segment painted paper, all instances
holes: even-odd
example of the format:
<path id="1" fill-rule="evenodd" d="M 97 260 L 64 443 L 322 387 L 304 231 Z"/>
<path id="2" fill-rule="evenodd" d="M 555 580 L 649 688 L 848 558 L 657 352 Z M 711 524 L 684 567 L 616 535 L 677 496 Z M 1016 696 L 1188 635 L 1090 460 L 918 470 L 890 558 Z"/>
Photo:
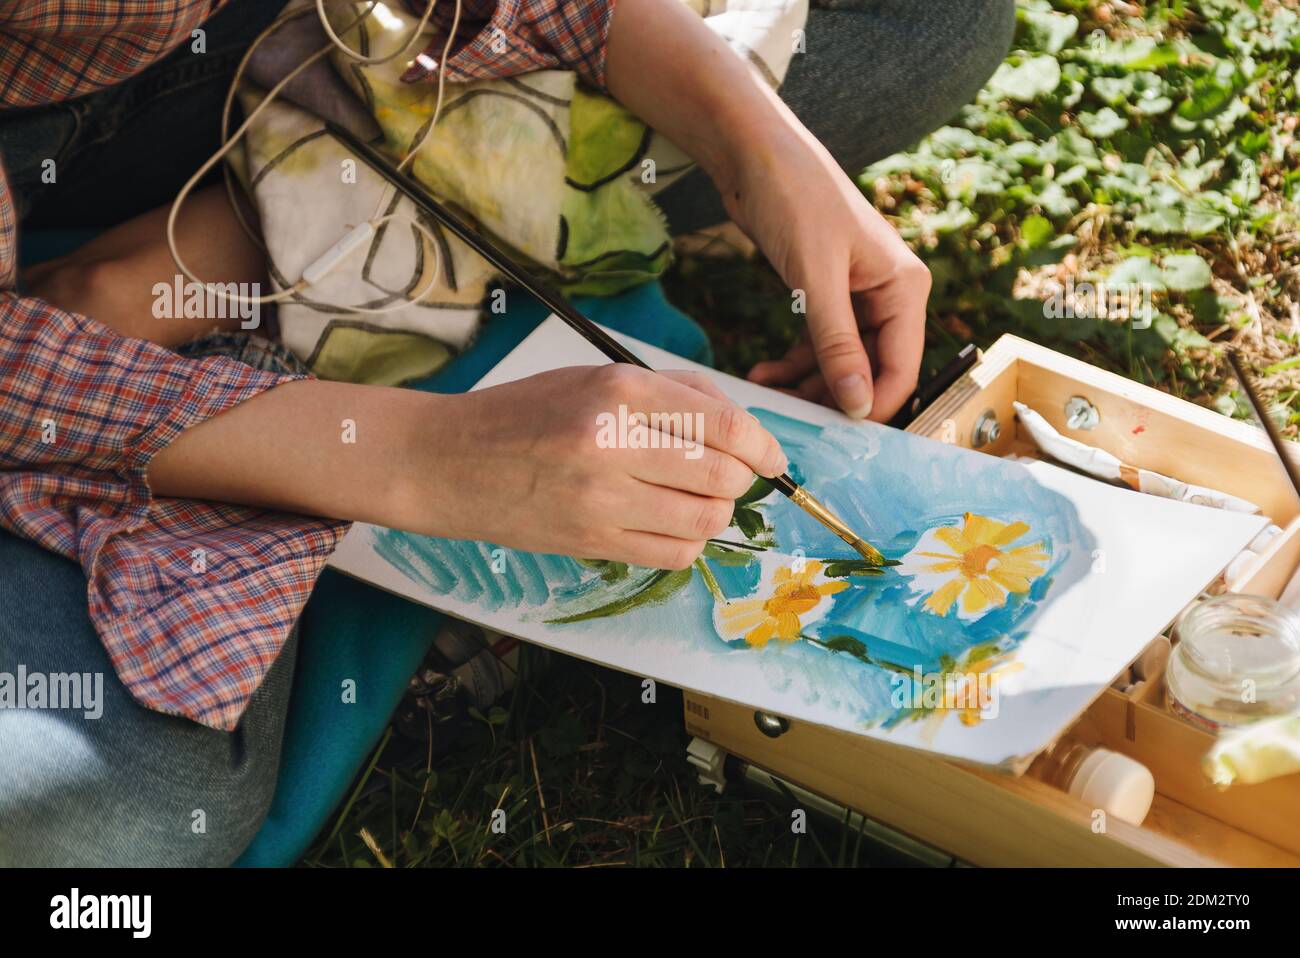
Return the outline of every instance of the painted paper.
<path id="1" fill-rule="evenodd" d="M 897 564 L 873 569 L 841 541 L 760 480 L 737 503 L 733 524 L 690 570 L 666 571 L 515 551 L 487 543 L 440 540 L 364 525 L 355 526 L 331 561 L 336 568 L 451 614 L 589 660 L 775 713 L 985 765 L 1019 767 L 1070 722 L 1263 527 L 1265 519 L 1142 495 L 1046 464 L 1007 461 L 874 424 L 853 423 L 836 412 L 698 366 L 621 336 L 652 367 L 700 369 L 777 436 L 791 463 L 791 474 Z M 604 362 L 594 349 L 552 316 L 475 388 L 517 379 L 559 366 Z"/>

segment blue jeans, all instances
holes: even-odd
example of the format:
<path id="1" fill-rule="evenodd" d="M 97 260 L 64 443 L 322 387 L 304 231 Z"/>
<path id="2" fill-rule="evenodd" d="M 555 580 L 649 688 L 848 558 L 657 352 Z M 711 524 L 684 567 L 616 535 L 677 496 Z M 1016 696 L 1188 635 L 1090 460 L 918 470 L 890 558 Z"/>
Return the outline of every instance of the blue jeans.
<path id="1" fill-rule="evenodd" d="M 115 674 L 87 614 L 86 580 L 80 567 L 27 541 L 0 532 L 0 673 L 89 675 L 103 690 L 90 716 L 81 708 L 0 709 L 0 865 L 134 865 L 189 866 L 228 864 L 253 839 L 272 799 L 296 650 L 294 635 L 252 700 L 238 731 L 225 733 L 144 709 L 134 702 Z"/>
<path id="2" fill-rule="evenodd" d="M 0 531 L 0 673 L 87 673 L 103 675 L 103 716 L 93 720 L 74 710 L 0 711 L 0 865 L 228 864 L 238 857 L 258 828 L 274 796 L 294 668 L 294 642 L 277 662 L 235 733 L 218 732 L 137 707 L 118 682 L 87 616 L 85 576 L 76 564 Z M 197 65 L 182 51 L 116 88 L 67 104 L 0 115 L 0 148 L 16 187 L 27 186 L 28 225 L 67 226 L 104 225 L 164 203 L 214 146 L 217 111 L 236 52 L 279 5 L 237 0 L 209 24 L 208 48 L 226 58 Z M 968 102 L 1007 51 L 1014 22 L 1013 0 L 813 0 L 805 54 L 796 57 L 781 95 L 850 172 L 910 144 Z M 693 173 L 664 192 L 661 203 L 678 233 L 724 219 L 716 193 L 703 174 Z M 61 160 L 57 192 L 39 186 L 39 159 L 52 154 L 69 159 L 68 176 Z M 226 341 L 219 348 L 240 350 L 246 362 L 273 362 L 274 352 Z"/>

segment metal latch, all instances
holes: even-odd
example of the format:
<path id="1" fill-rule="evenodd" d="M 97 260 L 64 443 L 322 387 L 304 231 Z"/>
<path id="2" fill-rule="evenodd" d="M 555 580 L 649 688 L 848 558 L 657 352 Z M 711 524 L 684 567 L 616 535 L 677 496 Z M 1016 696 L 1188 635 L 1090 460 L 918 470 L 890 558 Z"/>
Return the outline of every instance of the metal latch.
<path id="1" fill-rule="evenodd" d="M 790 727 L 789 720 L 771 713 L 756 711 L 754 715 L 754 721 L 759 731 L 766 736 L 775 739 L 786 733 Z"/>

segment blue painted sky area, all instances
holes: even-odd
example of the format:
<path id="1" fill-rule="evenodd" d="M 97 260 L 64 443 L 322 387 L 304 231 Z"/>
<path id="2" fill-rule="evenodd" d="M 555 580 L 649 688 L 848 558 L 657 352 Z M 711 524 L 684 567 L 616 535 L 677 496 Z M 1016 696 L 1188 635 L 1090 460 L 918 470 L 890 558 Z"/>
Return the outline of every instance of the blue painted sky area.
<path id="1" fill-rule="evenodd" d="M 1091 555 L 1092 541 L 1070 500 L 1039 485 L 1022 466 L 883 427 L 817 426 L 771 412 L 754 409 L 764 426 L 778 436 L 790 459 L 804 475 L 794 477 L 808 486 L 856 531 L 881 549 L 887 558 L 902 559 L 929 528 L 960 525 L 968 512 L 1004 522 L 1025 521 L 1031 529 L 1011 545 L 1042 542 L 1051 559 L 1022 600 L 1013 595 L 1001 609 L 992 609 L 973 621 L 921 613 L 907 577 L 891 569 L 879 577 L 853 579 L 853 587 L 833 596 L 833 612 L 809 631 L 818 638 L 847 633 L 865 642 L 875 658 L 930 670 L 938 667 L 940 654 L 958 657 L 966 648 L 1002 638 L 1018 641 L 1020 627 L 1049 590 L 1066 587 L 1060 576 L 1071 554 Z M 801 549 L 810 559 L 858 558 L 848 546 L 782 496 L 771 496 L 762 503 L 781 553 Z"/>

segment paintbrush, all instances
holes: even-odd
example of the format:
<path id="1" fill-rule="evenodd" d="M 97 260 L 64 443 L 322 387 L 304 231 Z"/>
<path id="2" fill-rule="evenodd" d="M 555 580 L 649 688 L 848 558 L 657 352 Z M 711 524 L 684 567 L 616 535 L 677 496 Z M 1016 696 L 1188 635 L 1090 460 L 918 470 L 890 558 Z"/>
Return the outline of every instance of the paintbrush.
<path id="1" fill-rule="evenodd" d="M 352 151 L 432 219 L 442 225 L 482 256 L 508 278 L 526 290 L 611 360 L 650 369 L 646 363 L 573 307 L 564 296 L 514 260 L 458 216 L 432 197 L 419 182 L 400 169 L 378 150 L 343 127 L 328 121 L 324 124 L 329 133 Z M 851 528 L 786 473 L 768 480 L 779 491 L 850 546 L 872 566 L 897 564 L 855 533 Z"/>
<path id="2" fill-rule="evenodd" d="M 1287 450 L 1288 446 L 1273 418 L 1268 414 L 1257 387 L 1235 348 L 1229 348 L 1227 352 L 1228 361 L 1252 408 L 1274 448 L 1298 496 L 1300 496 L 1300 470 Z"/>

